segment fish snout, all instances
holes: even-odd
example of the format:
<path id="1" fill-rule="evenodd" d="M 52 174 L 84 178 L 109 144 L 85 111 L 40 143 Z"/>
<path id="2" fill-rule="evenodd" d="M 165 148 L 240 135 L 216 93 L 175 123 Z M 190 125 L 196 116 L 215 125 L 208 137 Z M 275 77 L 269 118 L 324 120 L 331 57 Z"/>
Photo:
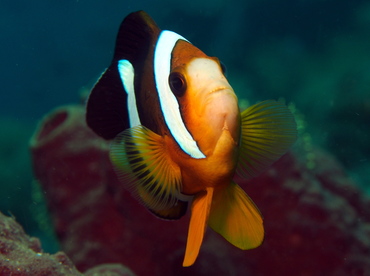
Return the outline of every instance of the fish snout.
<path id="1" fill-rule="evenodd" d="M 240 143 L 239 142 L 240 132 L 240 115 L 237 98 L 234 92 L 230 86 L 228 87 L 221 87 L 213 91 L 208 95 L 209 97 L 208 101 L 206 108 L 206 115 L 208 119 L 209 126 L 213 128 L 215 132 L 215 136 L 221 136 L 222 131 L 228 131 L 236 144 Z"/>

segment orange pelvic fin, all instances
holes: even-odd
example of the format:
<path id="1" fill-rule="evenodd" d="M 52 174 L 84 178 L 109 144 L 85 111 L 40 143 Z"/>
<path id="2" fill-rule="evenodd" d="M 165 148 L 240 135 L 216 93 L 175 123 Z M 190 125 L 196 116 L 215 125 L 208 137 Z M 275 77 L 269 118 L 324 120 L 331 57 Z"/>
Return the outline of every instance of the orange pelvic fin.
<path id="1" fill-rule="evenodd" d="M 183 266 L 186 267 L 193 265 L 199 253 L 200 248 L 202 243 L 206 228 L 213 195 L 213 188 L 206 188 L 208 189 L 204 192 L 197 194 L 194 198 L 191 209 L 191 217 L 189 227 L 187 242 Z"/>

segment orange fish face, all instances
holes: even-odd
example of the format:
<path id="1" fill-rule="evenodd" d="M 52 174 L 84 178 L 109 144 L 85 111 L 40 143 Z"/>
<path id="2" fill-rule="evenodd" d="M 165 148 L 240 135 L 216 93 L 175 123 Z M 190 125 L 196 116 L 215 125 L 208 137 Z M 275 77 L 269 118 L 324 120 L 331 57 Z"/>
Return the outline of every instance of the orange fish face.
<path id="1" fill-rule="evenodd" d="M 192 158 L 181 151 L 173 151 L 172 157 L 181 167 L 182 174 L 183 194 L 194 194 L 203 190 L 207 187 L 216 187 L 230 182 L 234 173 L 237 163 L 240 134 L 240 115 L 237 98 L 232 88 L 223 74 L 220 64 L 217 58 L 208 57 L 195 47 L 189 44 L 183 56 L 179 52 L 177 61 L 182 60 L 183 66 L 177 66 L 171 72 L 169 82 L 173 81 L 172 88 L 178 100 L 184 124 L 200 150 L 206 156 L 202 158 Z M 202 57 L 192 57 L 191 52 Z M 184 56 L 190 59 L 185 59 Z"/>
<path id="2" fill-rule="evenodd" d="M 212 155 L 223 131 L 229 132 L 235 146 L 238 144 L 240 135 L 240 115 L 237 98 L 232 88 L 223 74 L 218 60 L 214 58 L 195 58 L 188 63 L 185 69 L 189 89 L 186 91 L 186 95 L 184 101 L 192 103 L 183 105 L 182 113 L 187 127 L 192 134 L 194 139 L 203 153 L 208 157 Z"/>
<path id="3" fill-rule="evenodd" d="M 222 185 L 230 182 L 235 170 L 238 156 L 237 152 L 240 136 L 240 115 L 237 98 L 232 88 L 225 77 L 218 59 L 207 55 L 187 41 L 179 40 L 172 51 L 171 70 L 169 76 L 170 87 L 178 102 L 183 123 L 199 150 L 204 156 L 200 158 L 195 158 L 180 150 L 171 150 L 173 159 L 181 166 L 183 193 L 188 194 L 194 194 L 207 188 Z M 174 140 L 171 147 L 176 148 L 177 144 Z"/>
<path id="4" fill-rule="evenodd" d="M 179 40 L 176 44 L 172 51 L 171 70 L 169 78 L 170 85 L 172 80 L 171 77 L 175 75 L 174 84 L 171 88 L 175 95 L 179 104 L 182 118 L 186 127 L 202 153 L 207 157 L 211 156 L 223 130 L 228 130 L 235 143 L 238 144 L 240 135 L 240 115 L 237 98 L 232 88 L 225 77 L 218 59 L 214 57 L 209 57 L 196 47 L 184 40 Z M 176 85 L 180 87 L 180 91 L 176 91 Z"/>

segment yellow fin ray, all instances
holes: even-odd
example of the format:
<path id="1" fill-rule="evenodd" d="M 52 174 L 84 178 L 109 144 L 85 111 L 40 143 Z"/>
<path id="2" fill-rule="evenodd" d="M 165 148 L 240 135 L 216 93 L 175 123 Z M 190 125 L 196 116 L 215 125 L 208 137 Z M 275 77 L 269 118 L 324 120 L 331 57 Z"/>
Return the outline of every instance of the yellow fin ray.
<path id="1" fill-rule="evenodd" d="M 281 102 L 271 100 L 267 100 L 251 106 L 241 113 L 242 127 L 240 154 L 236 172 L 240 175 L 247 178 L 256 176 L 278 159 L 286 152 L 296 139 L 297 135 L 297 127 L 293 115 L 286 105 Z"/>
<path id="2" fill-rule="evenodd" d="M 262 217 L 257 207 L 240 186 L 239 186 L 233 182 L 226 187 L 215 189 L 210 212 L 208 224 L 215 231 L 223 236 L 228 241 L 235 246 L 243 250 L 250 249 L 257 247 L 261 244 L 264 238 L 264 230 Z"/>
<path id="3" fill-rule="evenodd" d="M 191 216 L 187 240 L 185 255 L 183 263 L 183 266 L 186 267 L 193 265 L 199 253 L 200 248 L 203 240 L 206 228 L 213 195 L 213 188 L 207 188 L 207 190 L 196 195 L 193 200 L 191 210 Z"/>
<path id="4" fill-rule="evenodd" d="M 179 198 L 185 197 L 180 194 L 181 188 L 181 173 L 179 168 L 171 159 L 167 152 L 163 137 L 140 125 L 126 130 L 119 134 L 114 140 L 111 147 L 110 156 L 111 161 L 121 181 L 132 194 L 137 199 L 159 217 L 170 219 L 175 219 L 181 217 L 186 212 L 187 204 L 185 201 L 180 201 Z"/>

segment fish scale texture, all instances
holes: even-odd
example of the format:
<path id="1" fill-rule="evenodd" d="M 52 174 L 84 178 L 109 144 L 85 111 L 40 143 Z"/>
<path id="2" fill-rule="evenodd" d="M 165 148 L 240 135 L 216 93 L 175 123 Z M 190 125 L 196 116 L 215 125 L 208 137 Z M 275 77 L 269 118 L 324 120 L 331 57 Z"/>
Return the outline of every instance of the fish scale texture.
<path id="1" fill-rule="evenodd" d="M 45 190 L 49 207 L 62 248 L 81 272 L 96 265 L 108 263 L 122 263 L 138 275 L 307 275 L 370 275 L 370 201 L 356 187 L 346 175 L 343 169 L 331 155 L 320 149 L 313 149 L 310 155 L 315 157 L 316 166 L 309 170 L 304 164 L 304 153 L 297 150 L 288 153 L 263 174 L 251 180 L 236 179 L 255 202 L 263 214 L 266 233 L 264 243 L 257 249 L 242 251 L 232 246 L 220 236 L 209 229 L 206 234 L 198 259 L 192 267 L 186 268 L 181 267 L 185 247 L 189 220 L 188 215 L 178 221 L 166 221 L 155 218 L 126 192 L 116 177 L 108 157 L 109 143 L 96 136 L 85 124 L 84 106 L 63 106 L 53 111 L 42 120 L 31 141 L 31 149 L 35 176 Z"/>

